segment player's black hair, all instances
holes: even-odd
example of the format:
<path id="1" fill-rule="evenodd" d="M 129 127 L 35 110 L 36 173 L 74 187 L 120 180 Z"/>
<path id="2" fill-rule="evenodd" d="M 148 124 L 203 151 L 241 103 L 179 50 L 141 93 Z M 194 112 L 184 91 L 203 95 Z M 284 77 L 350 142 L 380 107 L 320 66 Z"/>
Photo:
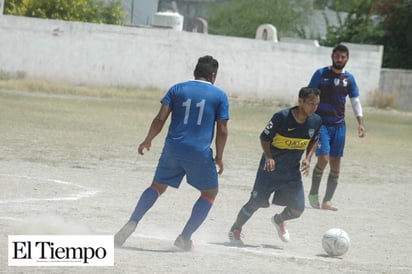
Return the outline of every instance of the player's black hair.
<path id="1" fill-rule="evenodd" d="M 195 79 L 203 78 L 208 79 L 214 74 L 216 75 L 218 68 L 219 65 L 217 60 L 212 57 L 213 56 L 205 55 L 207 56 L 200 57 L 194 71 L 194 75 Z"/>
<path id="2" fill-rule="evenodd" d="M 317 88 L 304 87 L 300 89 L 299 94 L 299 98 L 305 99 L 310 95 L 320 96 L 321 90 Z"/>
<path id="3" fill-rule="evenodd" d="M 335 53 L 337 51 L 345 52 L 347 55 L 348 57 L 349 55 L 349 49 L 345 46 L 341 44 L 338 45 L 334 48 L 332 53 Z"/>

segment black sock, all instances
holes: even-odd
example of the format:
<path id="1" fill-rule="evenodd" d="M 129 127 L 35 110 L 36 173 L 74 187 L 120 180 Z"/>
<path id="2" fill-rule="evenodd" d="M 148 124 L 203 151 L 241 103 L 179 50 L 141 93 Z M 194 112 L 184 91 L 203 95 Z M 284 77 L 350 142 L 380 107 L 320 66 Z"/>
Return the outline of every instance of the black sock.
<path id="1" fill-rule="evenodd" d="M 313 170 L 312 177 L 312 183 L 310 191 L 310 194 L 317 194 L 319 193 L 319 189 L 323 173 L 323 170 L 321 169 L 316 165 Z"/>
<path id="2" fill-rule="evenodd" d="M 241 230 L 243 226 L 251 217 L 257 209 L 250 206 L 249 203 L 246 203 L 240 210 L 238 214 L 237 218 L 231 229 L 232 232 L 234 228 L 235 229 Z"/>
<path id="3" fill-rule="evenodd" d="M 274 218 L 276 223 L 279 224 L 287 220 L 298 218 L 298 216 L 296 216 L 292 213 L 288 207 L 285 207 L 281 214 L 276 214 Z"/>
<path id="4" fill-rule="evenodd" d="M 330 201 L 331 201 L 337 187 L 339 175 L 339 172 L 330 171 L 330 175 L 329 173 L 327 184 L 325 196 L 323 200 L 324 203 Z"/>

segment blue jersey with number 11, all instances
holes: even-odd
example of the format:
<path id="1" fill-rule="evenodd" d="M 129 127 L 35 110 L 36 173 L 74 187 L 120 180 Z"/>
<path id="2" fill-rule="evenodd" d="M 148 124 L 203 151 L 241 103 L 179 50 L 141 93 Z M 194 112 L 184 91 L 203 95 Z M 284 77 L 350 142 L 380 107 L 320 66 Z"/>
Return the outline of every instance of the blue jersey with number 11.
<path id="1" fill-rule="evenodd" d="M 172 153 L 177 157 L 184 159 L 199 160 L 205 157 L 210 157 L 211 153 L 211 145 L 214 135 L 215 122 L 218 120 L 229 120 L 229 105 L 227 95 L 222 90 L 208 82 L 193 80 L 173 85 L 160 102 L 170 106 L 172 113 L 172 117 L 165 143 L 164 153 Z"/>

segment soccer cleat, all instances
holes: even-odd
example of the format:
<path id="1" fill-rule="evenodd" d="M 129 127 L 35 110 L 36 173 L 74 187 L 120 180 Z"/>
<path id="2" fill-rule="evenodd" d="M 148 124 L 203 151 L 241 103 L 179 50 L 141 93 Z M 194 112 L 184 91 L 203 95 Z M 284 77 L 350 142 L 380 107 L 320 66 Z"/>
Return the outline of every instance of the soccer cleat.
<path id="1" fill-rule="evenodd" d="M 231 243 L 231 244 L 235 245 L 240 246 L 244 245 L 243 241 L 241 239 L 243 236 L 240 229 L 234 229 L 228 233 L 228 237 Z"/>
<path id="2" fill-rule="evenodd" d="M 309 202 L 312 207 L 316 209 L 320 209 L 320 206 L 318 194 L 309 194 Z"/>
<path id="3" fill-rule="evenodd" d="M 115 234 L 114 239 L 114 246 L 117 247 L 121 247 L 130 235 L 136 230 L 137 224 L 138 223 L 134 222 L 129 221 Z"/>
<path id="4" fill-rule="evenodd" d="M 278 233 L 279 238 L 284 242 L 289 242 L 290 238 L 288 230 L 286 228 L 286 223 L 284 222 L 282 222 L 278 224 L 275 219 L 276 219 L 277 214 L 271 218 L 271 220 L 274 225 L 275 226 Z"/>
<path id="5" fill-rule="evenodd" d="M 174 243 L 175 246 L 184 251 L 192 251 L 193 249 L 193 247 L 192 240 L 186 240 L 181 236 L 183 235 L 179 235 L 176 239 Z"/>
<path id="6" fill-rule="evenodd" d="M 338 209 L 338 208 L 332 205 L 331 201 L 326 201 L 328 202 L 324 202 L 322 205 L 322 209 L 334 211 L 337 211 Z"/>

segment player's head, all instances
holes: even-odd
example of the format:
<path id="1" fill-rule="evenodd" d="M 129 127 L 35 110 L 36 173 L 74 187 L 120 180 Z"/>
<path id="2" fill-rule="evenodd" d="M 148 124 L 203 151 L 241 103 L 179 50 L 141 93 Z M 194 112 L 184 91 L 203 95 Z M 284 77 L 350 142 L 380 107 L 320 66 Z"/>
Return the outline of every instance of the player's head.
<path id="1" fill-rule="evenodd" d="M 300 89 L 299 94 L 299 108 L 308 116 L 312 115 L 316 111 L 320 101 L 320 95 L 321 91 L 317 88 L 304 87 Z"/>
<path id="2" fill-rule="evenodd" d="M 200 57 L 194 71 L 194 75 L 195 79 L 202 79 L 210 82 L 213 84 L 215 81 L 218 69 L 218 61 L 211 56 L 207 55 L 206 56 Z"/>
<path id="3" fill-rule="evenodd" d="M 349 51 L 347 47 L 341 44 L 340 44 L 334 48 L 332 52 L 331 59 L 332 57 L 332 66 L 337 70 L 342 70 L 345 66 L 349 58 Z"/>

